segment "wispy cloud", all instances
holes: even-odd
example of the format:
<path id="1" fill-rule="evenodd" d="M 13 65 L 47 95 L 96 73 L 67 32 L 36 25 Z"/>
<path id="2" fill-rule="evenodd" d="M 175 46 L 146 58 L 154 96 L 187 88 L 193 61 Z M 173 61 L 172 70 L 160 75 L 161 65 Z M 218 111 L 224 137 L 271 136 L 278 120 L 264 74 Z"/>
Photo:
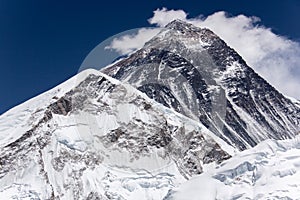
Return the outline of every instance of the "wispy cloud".
<path id="1" fill-rule="evenodd" d="M 271 29 L 263 26 L 259 25 L 260 20 L 258 17 L 241 15 L 235 16 L 229 16 L 224 12 L 217 12 L 209 16 L 205 17 L 201 15 L 195 18 L 188 18 L 188 14 L 182 10 L 168 10 L 165 8 L 155 10 L 152 18 L 148 19 L 149 23 L 157 25 L 157 27 L 162 27 L 174 19 L 180 19 L 188 22 L 200 27 L 206 27 L 212 30 L 224 40 L 227 44 L 233 48 L 244 58 L 247 63 L 269 82 L 283 93 L 296 98 L 300 98 L 300 47 L 299 43 L 273 33 Z M 153 29 L 143 29 L 136 34 L 137 35 L 126 36 L 114 41 L 110 47 L 122 53 L 129 53 L 131 49 L 141 48 L 145 42 L 158 33 Z"/>
<path id="2" fill-rule="evenodd" d="M 142 48 L 144 44 L 154 36 L 159 33 L 160 29 L 161 28 L 142 28 L 136 31 L 138 32 L 135 34 L 125 35 L 119 38 L 115 38 L 110 45 L 105 47 L 107 49 L 112 49 L 116 51 L 122 55 L 125 55 L 130 53 L 138 49 Z"/>

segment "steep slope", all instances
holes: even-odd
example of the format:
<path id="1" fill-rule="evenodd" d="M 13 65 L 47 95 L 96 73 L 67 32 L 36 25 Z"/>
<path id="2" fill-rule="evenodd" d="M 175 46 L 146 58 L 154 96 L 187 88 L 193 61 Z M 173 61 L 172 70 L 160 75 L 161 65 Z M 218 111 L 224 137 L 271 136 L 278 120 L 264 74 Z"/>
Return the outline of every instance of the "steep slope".
<path id="1" fill-rule="evenodd" d="M 268 138 L 279 139 L 291 138 L 299 132 L 300 110 L 290 99 L 286 98 L 250 68 L 241 57 L 222 40 L 210 30 L 199 28 L 179 20 L 175 20 L 167 25 L 163 31 L 146 43 L 144 47 L 126 58 L 113 65 L 103 69 L 102 71 L 124 82 L 131 84 L 158 102 L 202 123 L 214 133 L 229 144 L 241 150 L 251 147 Z"/>
<path id="2" fill-rule="evenodd" d="M 186 182 L 179 187 L 170 191 L 165 200 L 199 200 L 197 199 L 214 200 L 249 199 L 257 200 L 260 199 L 284 199 L 293 200 L 300 199 L 300 136 L 295 137 L 297 138 L 284 141 L 280 141 L 268 140 L 261 143 L 252 149 L 240 153 L 231 159 L 226 161 L 216 168 L 212 168 L 207 172 Z"/>
<path id="3" fill-rule="evenodd" d="M 234 150 L 228 145 L 213 134 L 201 124 L 169 109 L 157 103 L 129 85 L 125 85 L 97 71 L 87 70 L 59 86 L 15 108 L 0 116 L 1 137 L 0 144 L 0 197 L 6 199 L 161 199 L 167 194 L 169 190 L 196 174 L 202 173 L 205 165 L 212 163 L 219 163 L 230 157 Z"/>

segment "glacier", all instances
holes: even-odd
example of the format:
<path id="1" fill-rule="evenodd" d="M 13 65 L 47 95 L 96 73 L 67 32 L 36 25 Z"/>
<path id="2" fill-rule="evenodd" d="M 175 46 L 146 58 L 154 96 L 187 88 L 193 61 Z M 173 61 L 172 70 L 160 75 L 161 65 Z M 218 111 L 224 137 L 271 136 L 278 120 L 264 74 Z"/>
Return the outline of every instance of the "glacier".
<path id="1" fill-rule="evenodd" d="M 200 199 L 213 200 L 251 199 L 255 200 L 262 199 L 282 199 L 295 200 L 300 199 L 300 137 L 297 136 L 293 139 L 278 141 L 269 139 L 259 144 L 254 148 L 238 153 L 232 158 L 198 176 L 196 176 L 169 192 L 166 200 L 196 200 Z"/>

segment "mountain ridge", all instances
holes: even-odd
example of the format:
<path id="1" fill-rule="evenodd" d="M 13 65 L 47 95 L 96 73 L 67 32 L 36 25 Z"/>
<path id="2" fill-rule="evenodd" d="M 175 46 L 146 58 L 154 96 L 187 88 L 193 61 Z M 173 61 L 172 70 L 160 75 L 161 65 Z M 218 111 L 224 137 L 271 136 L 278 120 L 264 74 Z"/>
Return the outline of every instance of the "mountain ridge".
<path id="1" fill-rule="evenodd" d="M 109 199 L 113 198 L 128 199 L 135 199 L 133 195 L 139 195 L 145 199 L 149 191 L 160 198 L 164 197 L 171 188 L 195 175 L 203 172 L 203 166 L 208 164 L 219 163 L 231 157 L 227 152 L 234 153 L 233 149 L 216 137 L 202 125 L 155 102 L 129 85 L 124 84 L 95 70 L 86 70 L 61 85 L 33 100 L 41 102 L 36 106 L 30 101 L 10 111 L 5 115 L 28 114 L 27 105 L 31 108 L 31 117 L 25 121 L 27 125 L 21 135 L 9 135 L 1 139 L 0 164 L 0 195 L 8 199 L 16 196 L 21 198 L 54 199 L 85 199 L 96 198 Z M 1 127 L 12 122 L 0 116 Z M 16 127 L 8 127 L 5 132 L 9 132 Z M 132 184 L 137 184 L 132 189 Z M 106 184 L 106 179 L 110 180 Z M 124 185 L 124 181 L 129 183 Z"/>

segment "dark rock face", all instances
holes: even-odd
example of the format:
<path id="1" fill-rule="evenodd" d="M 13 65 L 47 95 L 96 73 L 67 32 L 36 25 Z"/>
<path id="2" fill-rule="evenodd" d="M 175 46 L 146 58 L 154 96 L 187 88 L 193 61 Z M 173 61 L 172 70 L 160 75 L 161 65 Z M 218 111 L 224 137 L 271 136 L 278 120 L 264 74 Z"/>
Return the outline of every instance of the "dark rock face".
<path id="1" fill-rule="evenodd" d="M 141 86 L 137 89 L 147 94 L 148 97 L 150 97 L 158 102 L 162 103 L 164 106 L 173 108 L 175 110 L 179 113 L 182 109 L 180 104 L 174 96 L 169 88 L 163 85 L 153 83 L 149 83 Z M 170 106 L 169 104 L 170 102 Z"/>
<path id="2" fill-rule="evenodd" d="M 145 44 L 143 48 L 112 66 L 102 71 L 120 80 L 125 80 L 158 102 L 200 122 L 229 144 L 241 150 L 254 146 L 259 142 L 268 138 L 279 139 L 291 138 L 300 130 L 300 109 L 280 93 L 250 68 L 242 58 L 222 40 L 210 30 L 199 28 L 181 21 L 172 21 L 162 32 Z"/>
<path id="3" fill-rule="evenodd" d="M 158 148 L 165 147 L 170 144 L 170 143 L 172 139 L 172 135 L 171 137 L 170 133 L 166 132 L 162 129 L 161 128 L 160 132 L 147 138 L 147 142 L 150 146 L 154 146 Z"/>
<path id="4" fill-rule="evenodd" d="M 61 97 L 63 98 L 60 98 L 57 102 L 53 103 L 50 107 L 51 107 L 51 111 L 55 114 L 66 115 L 72 110 L 72 105 L 71 100 L 69 100 L 65 98 Z"/>
<path id="5" fill-rule="evenodd" d="M 111 142 L 116 142 L 120 137 L 120 136 L 124 134 L 124 132 L 120 129 L 115 129 L 117 130 L 113 130 L 109 135 L 108 133 L 108 137 L 110 141 Z"/>

